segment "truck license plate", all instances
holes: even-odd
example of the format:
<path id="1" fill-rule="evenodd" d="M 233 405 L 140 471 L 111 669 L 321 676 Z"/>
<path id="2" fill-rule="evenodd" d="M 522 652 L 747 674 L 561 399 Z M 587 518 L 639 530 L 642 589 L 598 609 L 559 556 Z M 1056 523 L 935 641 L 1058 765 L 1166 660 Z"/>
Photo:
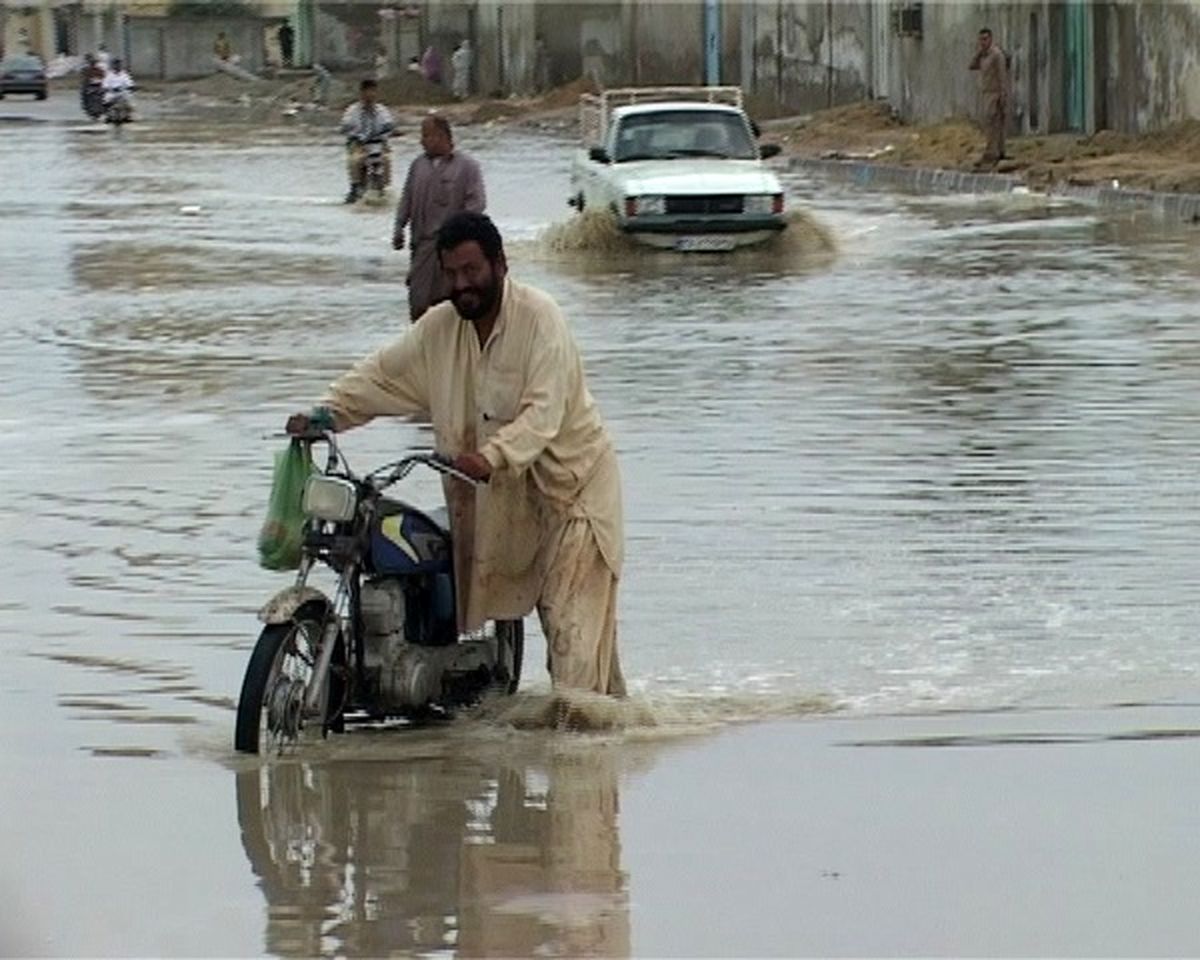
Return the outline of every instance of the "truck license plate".
<path id="1" fill-rule="evenodd" d="M 697 235 L 678 237 L 675 242 L 675 249 L 684 252 L 717 252 L 733 250 L 735 244 L 734 237 L 723 235 Z"/>

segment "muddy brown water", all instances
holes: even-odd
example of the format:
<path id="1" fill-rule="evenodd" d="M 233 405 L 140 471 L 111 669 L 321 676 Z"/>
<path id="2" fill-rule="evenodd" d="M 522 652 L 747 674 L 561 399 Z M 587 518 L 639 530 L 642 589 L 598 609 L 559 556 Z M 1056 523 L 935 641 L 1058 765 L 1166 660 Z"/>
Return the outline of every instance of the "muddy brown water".
<path id="1" fill-rule="evenodd" d="M 68 119 L 0 128 L 0 377 L 5 435 L 0 660 L 5 866 L 0 868 L 1 948 L 29 954 L 648 954 L 686 940 L 692 910 L 645 913 L 637 885 L 688 875 L 687 862 L 648 855 L 648 781 L 729 727 L 787 728 L 799 718 L 1194 702 L 1200 666 L 1195 630 L 1200 362 L 1195 233 L 1036 198 L 936 198 L 866 193 L 787 175 L 789 202 L 800 212 L 786 244 L 760 255 L 678 257 L 627 251 L 600 227 L 565 226 L 569 142 L 497 127 L 461 132 L 487 174 L 490 209 L 507 236 L 513 273 L 554 293 L 576 329 L 595 395 L 617 439 L 625 483 L 629 561 L 622 587 L 621 648 L 634 696 L 625 706 L 580 706 L 589 733 L 548 731 L 544 651 L 533 629 L 523 695 L 442 729 L 362 732 L 261 764 L 232 756 L 233 703 L 257 628 L 253 611 L 287 579 L 256 568 L 253 555 L 278 425 L 348 364 L 404 327 L 403 256 L 389 250 L 390 208 L 343 208 L 339 145 L 305 130 L 152 119 L 121 134 Z M 428 437 L 419 426 L 379 423 L 347 437 L 351 462 L 365 467 Z M 747 937 L 722 940 L 732 952 L 791 952 L 743 916 Z M 845 950 L 876 952 L 881 945 L 846 933 Z M 433 479 L 417 479 L 414 499 L 436 497 Z M 413 136 L 398 141 L 397 167 L 411 155 Z"/>

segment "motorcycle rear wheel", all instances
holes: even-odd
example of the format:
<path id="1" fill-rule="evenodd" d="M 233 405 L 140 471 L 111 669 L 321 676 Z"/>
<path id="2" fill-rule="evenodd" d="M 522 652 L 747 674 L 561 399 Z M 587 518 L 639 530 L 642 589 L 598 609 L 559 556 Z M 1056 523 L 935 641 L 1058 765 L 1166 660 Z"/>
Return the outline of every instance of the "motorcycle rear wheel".
<path id="1" fill-rule="evenodd" d="M 303 701 L 310 685 L 324 623 L 323 610 L 301 608 L 289 623 L 268 624 L 261 632 L 246 669 L 238 705 L 235 732 L 235 748 L 238 752 L 257 754 L 280 748 L 298 738 L 303 728 L 319 725 L 323 733 L 336 728 L 344 704 L 345 676 L 345 654 L 342 639 L 338 636 L 318 718 L 303 716 Z"/>

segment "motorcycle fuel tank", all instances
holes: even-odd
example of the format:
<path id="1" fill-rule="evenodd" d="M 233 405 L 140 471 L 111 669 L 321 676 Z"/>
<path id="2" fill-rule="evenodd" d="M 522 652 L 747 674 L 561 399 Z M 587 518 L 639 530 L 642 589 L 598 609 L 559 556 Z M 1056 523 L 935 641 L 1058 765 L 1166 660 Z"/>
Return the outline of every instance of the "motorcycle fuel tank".
<path id="1" fill-rule="evenodd" d="M 449 535 L 426 515 L 414 509 L 397 504 L 394 512 L 379 515 L 371 530 L 371 560 L 375 573 L 397 575 L 449 572 L 451 557 Z"/>

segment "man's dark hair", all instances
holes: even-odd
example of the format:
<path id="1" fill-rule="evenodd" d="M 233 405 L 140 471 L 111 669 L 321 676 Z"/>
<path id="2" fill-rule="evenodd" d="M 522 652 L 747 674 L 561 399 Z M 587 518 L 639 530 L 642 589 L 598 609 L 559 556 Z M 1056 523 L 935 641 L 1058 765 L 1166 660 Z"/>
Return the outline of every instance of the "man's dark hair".
<path id="1" fill-rule="evenodd" d="M 437 113 L 429 113 L 426 118 L 430 123 L 440 131 L 448 139 L 452 138 L 450 122 L 442 115 Z"/>
<path id="2" fill-rule="evenodd" d="M 984 27 L 979 30 L 979 35 L 986 35 L 990 37 L 993 35 L 992 31 L 989 27 Z"/>
<path id="3" fill-rule="evenodd" d="M 478 243 L 485 257 L 494 265 L 504 258 L 503 242 L 500 233 L 490 218 L 486 214 L 470 212 L 462 212 L 452 216 L 443 223 L 438 232 L 436 242 L 439 259 L 443 253 L 471 241 Z"/>
<path id="4" fill-rule="evenodd" d="M 378 89 L 378 83 L 376 79 L 368 77 L 361 80 L 360 85 L 360 91 L 365 91 L 369 89 Z"/>

